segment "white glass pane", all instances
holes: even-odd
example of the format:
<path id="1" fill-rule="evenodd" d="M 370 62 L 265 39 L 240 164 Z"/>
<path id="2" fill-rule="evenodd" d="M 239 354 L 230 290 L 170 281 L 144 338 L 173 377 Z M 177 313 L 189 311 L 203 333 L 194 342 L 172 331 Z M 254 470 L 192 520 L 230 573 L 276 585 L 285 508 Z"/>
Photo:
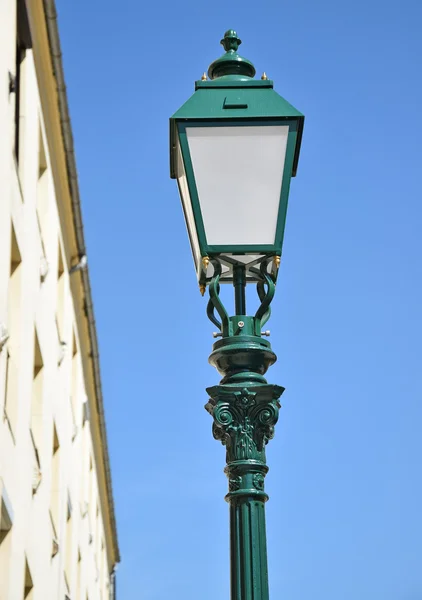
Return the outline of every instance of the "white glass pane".
<path id="1" fill-rule="evenodd" d="M 261 245 L 274 243 L 288 135 L 288 126 L 218 126 L 216 127 L 186 127 L 187 136 L 208 244 L 213 245 Z"/>
<path id="2" fill-rule="evenodd" d="M 197 271 L 201 263 L 200 249 L 195 225 L 193 212 L 184 165 L 181 154 L 180 144 L 178 141 L 178 147 L 177 158 L 178 162 L 177 169 L 177 178 L 179 189 L 184 211 L 185 219 L 191 243 L 192 251 L 195 263 L 195 267 Z"/>

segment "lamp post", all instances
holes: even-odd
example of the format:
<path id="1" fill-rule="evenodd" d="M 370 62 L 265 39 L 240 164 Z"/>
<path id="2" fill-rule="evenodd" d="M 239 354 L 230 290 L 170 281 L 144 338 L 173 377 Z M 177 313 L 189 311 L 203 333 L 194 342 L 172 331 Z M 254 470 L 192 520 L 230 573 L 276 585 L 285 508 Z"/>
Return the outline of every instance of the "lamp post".
<path id="1" fill-rule="evenodd" d="M 267 473 L 265 446 L 273 436 L 280 406 L 279 399 L 285 388 L 267 382 L 263 375 L 277 359 L 262 328 L 270 317 L 270 304 L 274 296 L 281 255 L 290 180 L 296 173 L 304 120 L 304 116 L 273 90 L 273 83 L 265 75 L 259 80 L 254 79 L 256 71 L 251 62 L 241 57 L 237 51 L 241 41 L 234 30 L 228 30 L 221 42 L 226 52 L 209 66 L 208 75 L 195 83 L 195 94 L 170 118 L 170 149 L 171 177 L 177 180 L 201 293 L 209 288 L 207 315 L 217 329 L 213 337 L 221 337 L 214 345 L 209 361 L 223 377 L 220 384 L 207 389 L 209 400 L 205 407 L 213 418 L 213 436 L 226 447 L 226 472 L 230 489 L 226 496 L 230 512 L 231 600 L 269 600 L 265 519 L 265 502 L 269 499 L 264 490 L 264 479 Z M 246 315 L 246 285 L 256 283 L 260 305 L 254 316 Z M 222 283 L 233 283 L 235 315 L 230 317 L 219 295 Z"/>

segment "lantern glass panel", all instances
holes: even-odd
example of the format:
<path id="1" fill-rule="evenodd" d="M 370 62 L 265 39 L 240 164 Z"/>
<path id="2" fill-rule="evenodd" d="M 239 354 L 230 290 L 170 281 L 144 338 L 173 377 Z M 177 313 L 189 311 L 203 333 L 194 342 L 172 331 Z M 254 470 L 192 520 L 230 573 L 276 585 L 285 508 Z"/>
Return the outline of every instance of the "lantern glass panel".
<path id="1" fill-rule="evenodd" d="M 193 211 L 186 174 L 181 152 L 180 144 L 178 141 L 177 146 L 177 180 L 187 228 L 196 269 L 198 272 L 201 256 L 198 238 L 195 223 Z"/>
<path id="2" fill-rule="evenodd" d="M 243 126 L 186 126 L 186 133 L 207 243 L 212 246 L 270 245 L 275 243 L 275 239 L 288 137 L 290 127 L 281 125 L 260 125 Z"/>

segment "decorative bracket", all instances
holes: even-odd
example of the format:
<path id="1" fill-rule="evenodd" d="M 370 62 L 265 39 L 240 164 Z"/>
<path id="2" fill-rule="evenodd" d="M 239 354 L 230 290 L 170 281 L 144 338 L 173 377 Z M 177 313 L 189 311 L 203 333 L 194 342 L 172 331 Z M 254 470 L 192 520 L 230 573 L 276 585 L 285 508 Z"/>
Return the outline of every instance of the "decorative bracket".
<path id="1" fill-rule="evenodd" d="M 254 274 L 258 279 L 257 288 L 257 293 L 261 303 L 254 317 L 248 317 L 252 321 L 251 328 L 245 329 L 244 333 L 257 336 L 261 336 L 261 329 L 269 319 L 271 314 L 270 305 L 273 299 L 275 293 L 276 277 L 273 272 L 269 273 L 268 268 L 269 263 L 273 261 L 273 257 L 264 257 L 259 264 L 259 268 L 255 267 L 250 267 L 250 272 Z M 224 337 L 231 337 L 235 335 L 233 317 L 230 317 L 220 297 L 220 280 L 222 273 L 222 262 L 217 258 L 211 258 L 210 261 L 214 269 L 213 275 L 209 284 L 209 293 L 210 297 L 207 306 L 207 315 L 210 320 L 220 331 Z M 243 263 L 236 263 L 244 267 Z M 215 313 L 221 318 L 219 320 Z"/>
<path id="2" fill-rule="evenodd" d="M 214 273 L 211 281 L 209 285 L 209 291 L 210 299 L 207 306 L 207 315 L 211 322 L 218 327 L 221 331 L 228 330 L 229 326 L 229 316 L 219 296 L 220 288 L 219 282 L 222 272 L 222 264 L 216 259 L 212 257 L 211 262 L 214 269 Z M 215 310 L 220 315 L 221 322 L 215 317 Z"/>
<path id="3" fill-rule="evenodd" d="M 271 316 L 271 310 L 270 305 L 273 299 L 275 292 L 275 279 L 274 275 L 268 273 L 268 265 L 272 258 L 261 261 L 259 270 L 254 268 L 250 270 L 260 276 L 260 279 L 257 284 L 257 291 L 261 304 L 256 313 L 255 318 L 260 321 L 260 329 L 264 326 Z M 265 291 L 265 285 L 267 288 Z"/>

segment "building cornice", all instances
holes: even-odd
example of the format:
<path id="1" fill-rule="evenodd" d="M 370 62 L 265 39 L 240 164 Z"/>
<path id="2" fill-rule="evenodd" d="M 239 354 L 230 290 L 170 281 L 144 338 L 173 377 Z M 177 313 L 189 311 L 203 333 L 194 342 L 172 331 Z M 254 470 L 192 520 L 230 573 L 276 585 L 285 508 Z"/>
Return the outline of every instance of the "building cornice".
<path id="1" fill-rule="evenodd" d="M 43 80 L 40 86 L 41 102 L 45 102 L 56 114 L 50 123 L 44 124 L 55 141 L 60 137 L 61 152 L 56 153 L 54 160 L 58 170 L 65 171 L 64 181 L 54 183 L 66 193 L 58 194 L 59 214 L 67 226 L 64 235 L 66 245 L 71 258 L 77 262 L 86 252 L 72 130 L 67 99 L 57 21 L 57 14 L 54 0 L 27 0 L 29 18 L 34 40 L 34 57 L 37 73 Z M 77 319 L 86 333 L 89 343 L 84 345 L 84 365 L 90 365 L 88 376 L 91 380 L 93 393 L 88 395 L 90 402 L 91 418 L 96 420 L 91 426 L 100 490 L 102 481 L 104 485 L 105 499 L 103 514 L 106 529 L 111 536 L 110 561 L 112 569 L 120 560 L 107 439 L 100 372 L 99 353 L 88 266 L 71 277 L 71 284 Z M 69 222 L 72 228 L 69 232 Z"/>

